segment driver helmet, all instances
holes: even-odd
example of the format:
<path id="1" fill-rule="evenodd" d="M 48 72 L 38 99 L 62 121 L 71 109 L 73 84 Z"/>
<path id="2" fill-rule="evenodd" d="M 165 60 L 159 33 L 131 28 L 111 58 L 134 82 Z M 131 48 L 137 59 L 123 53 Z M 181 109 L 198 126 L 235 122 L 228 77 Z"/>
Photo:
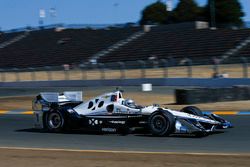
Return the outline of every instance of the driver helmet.
<path id="1" fill-rule="evenodd" d="M 125 105 L 129 107 L 135 107 L 135 102 L 131 99 L 126 99 L 125 101 Z"/>

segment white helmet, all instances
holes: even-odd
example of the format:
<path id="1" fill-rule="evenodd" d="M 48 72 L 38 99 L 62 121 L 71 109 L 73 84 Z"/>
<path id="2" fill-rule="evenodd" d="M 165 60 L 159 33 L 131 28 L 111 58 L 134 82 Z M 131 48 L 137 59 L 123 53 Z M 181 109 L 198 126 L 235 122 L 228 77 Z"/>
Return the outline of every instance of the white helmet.
<path id="1" fill-rule="evenodd" d="M 125 105 L 129 107 L 135 107 L 135 102 L 131 99 L 126 99 L 125 101 Z"/>

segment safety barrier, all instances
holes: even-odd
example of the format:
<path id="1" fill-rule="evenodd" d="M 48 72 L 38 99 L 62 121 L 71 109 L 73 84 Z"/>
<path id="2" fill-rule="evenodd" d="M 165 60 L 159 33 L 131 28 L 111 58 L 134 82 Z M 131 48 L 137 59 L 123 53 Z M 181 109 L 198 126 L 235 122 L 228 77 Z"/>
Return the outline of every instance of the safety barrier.
<path id="1" fill-rule="evenodd" d="M 236 64 L 223 64 L 218 60 L 217 61 L 208 59 L 204 59 L 201 64 L 203 65 L 198 64 L 194 62 L 194 60 L 187 58 L 180 59 L 174 58 L 154 60 L 143 60 L 123 62 L 102 63 L 94 64 L 83 64 L 71 66 L 67 64 L 60 66 L 50 66 L 35 68 L 32 67 L 28 68 L 18 69 L 20 68 L 4 69 L 0 69 L 0 82 L 25 81 L 35 81 L 66 80 L 73 80 L 112 79 L 119 79 L 142 78 L 211 78 L 211 77 L 216 78 L 228 77 L 231 78 L 248 78 L 249 73 L 250 69 L 248 65 L 249 60 L 244 57 L 236 59 L 230 59 L 230 62 L 234 62 Z M 213 62 L 211 65 L 205 64 L 208 62 Z"/>
<path id="2" fill-rule="evenodd" d="M 246 100 L 250 100 L 250 86 L 232 86 L 234 87 L 226 88 L 205 88 L 185 89 L 178 89 L 175 91 L 176 103 L 179 104 L 187 104 L 206 103 L 216 102 L 233 101 Z"/>
<path id="3" fill-rule="evenodd" d="M 167 86 L 200 87 L 208 87 L 212 88 L 221 87 L 231 87 L 237 85 L 250 85 L 250 79 L 244 78 L 209 78 L 207 79 L 199 78 L 148 78 L 139 78 L 135 79 L 116 79 L 102 80 L 104 79 L 96 80 L 69 80 L 47 81 L 30 81 L 8 82 L 0 82 L 0 87 L 18 87 L 27 88 L 50 87 L 84 87 L 89 86 L 87 87 L 102 86 L 140 86 L 145 83 L 150 83 L 154 86 Z"/>

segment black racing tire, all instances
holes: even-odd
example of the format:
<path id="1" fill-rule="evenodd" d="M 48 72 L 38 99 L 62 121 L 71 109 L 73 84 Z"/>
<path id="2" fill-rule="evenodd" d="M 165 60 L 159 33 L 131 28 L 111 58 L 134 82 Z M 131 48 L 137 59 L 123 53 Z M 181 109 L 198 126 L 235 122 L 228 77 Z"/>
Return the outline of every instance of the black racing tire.
<path id="1" fill-rule="evenodd" d="M 174 132 L 175 128 L 175 119 L 173 115 L 171 113 L 167 112 L 163 111 L 165 112 L 157 112 L 152 114 L 149 119 L 149 129 L 152 135 L 155 136 L 159 136 L 159 137 L 163 136 L 167 136 Z"/>
<path id="2" fill-rule="evenodd" d="M 203 117 L 204 116 L 202 112 L 198 107 L 192 106 L 186 106 L 188 107 L 184 107 L 184 108 L 180 110 L 181 112 L 188 113 L 194 115 Z"/>
<path id="3" fill-rule="evenodd" d="M 48 130 L 50 132 L 56 132 L 54 133 L 62 132 L 64 130 L 65 124 L 65 120 L 63 114 L 58 111 L 51 111 L 53 112 L 48 112 L 45 116 L 45 124 L 44 122 L 46 130 Z"/>

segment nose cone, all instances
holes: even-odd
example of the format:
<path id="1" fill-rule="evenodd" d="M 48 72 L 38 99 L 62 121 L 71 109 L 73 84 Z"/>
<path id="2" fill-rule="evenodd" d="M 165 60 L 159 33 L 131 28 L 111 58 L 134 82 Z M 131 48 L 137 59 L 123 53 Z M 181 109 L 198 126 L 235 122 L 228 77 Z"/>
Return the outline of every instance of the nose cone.
<path id="1" fill-rule="evenodd" d="M 220 122 L 220 125 L 216 128 L 220 129 L 233 128 L 233 127 L 232 123 L 215 114 L 211 114 L 212 117 L 216 120 Z"/>
<path id="2" fill-rule="evenodd" d="M 227 121 L 222 123 L 216 128 L 221 129 L 233 128 L 233 127 L 232 123 L 231 123 Z"/>

